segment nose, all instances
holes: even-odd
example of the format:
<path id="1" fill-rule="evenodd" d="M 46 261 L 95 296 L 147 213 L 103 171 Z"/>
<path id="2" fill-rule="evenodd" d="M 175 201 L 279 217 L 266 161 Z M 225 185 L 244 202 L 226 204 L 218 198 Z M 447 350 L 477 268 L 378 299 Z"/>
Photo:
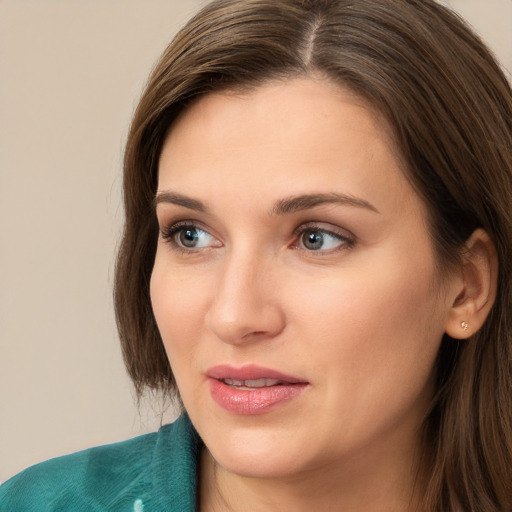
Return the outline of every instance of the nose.
<path id="1" fill-rule="evenodd" d="M 263 262 L 261 258 L 251 255 L 246 256 L 234 254 L 223 263 L 223 268 L 219 278 L 219 285 L 205 317 L 206 326 L 218 339 L 230 344 L 242 344 L 259 340 L 266 340 L 276 337 L 284 328 L 286 322 L 284 313 L 278 299 L 277 284 L 274 279 L 275 273 L 270 262 Z"/>

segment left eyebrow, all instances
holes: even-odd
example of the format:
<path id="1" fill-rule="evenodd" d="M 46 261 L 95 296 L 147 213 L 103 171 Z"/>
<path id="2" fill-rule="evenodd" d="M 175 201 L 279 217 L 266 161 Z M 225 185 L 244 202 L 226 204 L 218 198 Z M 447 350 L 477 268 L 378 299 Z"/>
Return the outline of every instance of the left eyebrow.
<path id="1" fill-rule="evenodd" d="M 310 194 L 300 195 L 282 199 L 276 202 L 273 207 L 271 213 L 275 215 L 283 215 L 313 208 L 321 205 L 330 204 L 336 204 L 366 209 L 376 213 L 380 213 L 377 208 L 367 201 L 350 195 L 335 193 L 329 193 L 325 194 Z"/>

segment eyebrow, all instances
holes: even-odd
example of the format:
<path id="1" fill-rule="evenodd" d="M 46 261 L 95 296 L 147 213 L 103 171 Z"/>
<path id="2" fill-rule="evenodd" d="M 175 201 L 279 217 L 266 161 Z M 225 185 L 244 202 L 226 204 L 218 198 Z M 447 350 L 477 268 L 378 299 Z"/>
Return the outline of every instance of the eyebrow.
<path id="1" fill-rule="evenodd" d="M 277 201 L 272 210 L 272 214 L 277 215 L 283 215 L 309 209 L 326 204 L 335 204 L 366 209 L 376 213 L 380 213 L 377 208 L 367 201 L 350 195 L 335 193 L 331 193 L 321 194 L 309 194 L 294 196 Z"/>
<path id="2" fill-rule="evenodd" d="M 377 208 L 367 201 L 350 195 L 335 193 L 320 193 L 318 194 L 306 194 L 285 198 L 277 201 L 271 211 L 272 215 L 284 215 L 313 208 L 319 206 L 327 204 L 336 204 L 340 205 L 366 209 L 376 213 L 380 213 Z M 158 193 L 154 200 L 154 207 L 162 203 L 168 203 L 173 204 L 204 213 L 208 211 L 204 203 L 196 199 L 174 192 L 167 191 Z"/>
<path id="3" fill-rule="evenodd" d="M 157 194 L 154 200 L 154 207 L 156 208 L 157 205 L 163 203 L 169 203 L 184 207 L 193 210 L 201 212 L 206 212 L 207 210 L 206 206 L 200 201 L 178 193 L 172 192 L 161 192 Z"/>

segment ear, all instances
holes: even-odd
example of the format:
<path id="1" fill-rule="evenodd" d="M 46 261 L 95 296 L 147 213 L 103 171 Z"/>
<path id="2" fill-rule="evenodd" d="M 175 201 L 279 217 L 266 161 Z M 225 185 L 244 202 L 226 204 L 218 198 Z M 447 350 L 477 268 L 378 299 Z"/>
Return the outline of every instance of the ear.
<path id="1" fill-rule="evenodd" d="M 461 256 L 460 278 L 457 282 L 454 301 L 446 319 L 445 331 L 451 337 L 457 339 L 467 339 L 482 327 L 494 303 L 497 291 L 498 261 L 494 244 L 486 232 L 482 229 L 476 229 L 467 241 Z"/>

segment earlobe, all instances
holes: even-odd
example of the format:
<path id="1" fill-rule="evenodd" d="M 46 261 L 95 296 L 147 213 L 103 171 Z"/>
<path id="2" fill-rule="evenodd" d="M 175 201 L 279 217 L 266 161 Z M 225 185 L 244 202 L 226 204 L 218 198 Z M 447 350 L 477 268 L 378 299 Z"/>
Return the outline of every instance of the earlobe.
<path id="1" fill-rule="evenodd" d="M 480 329 L 484 323 L 495 301 L 497 290 L 498 262 L 494 244 L 486 232 L 482 229 L 476 229 L 468 239 L 461 255 L 461 280 L 459 280 L 459 289 L 448 315 L 445 328 L 446 334 L 455 339 L 464 339 L 468 338 Z"/>

